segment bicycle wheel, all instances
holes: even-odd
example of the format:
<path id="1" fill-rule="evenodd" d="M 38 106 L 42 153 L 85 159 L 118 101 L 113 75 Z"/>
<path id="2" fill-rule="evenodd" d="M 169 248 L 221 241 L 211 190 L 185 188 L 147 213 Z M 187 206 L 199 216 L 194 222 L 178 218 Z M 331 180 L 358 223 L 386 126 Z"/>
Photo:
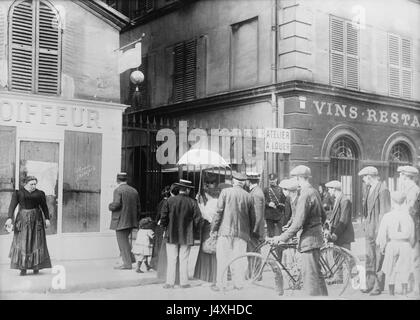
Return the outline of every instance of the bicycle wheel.
<path id="1" fill-rule="evenodd" d="M 225 268 L 223 272 L 223 278 L 222 286 L 225 292 L 233 289 L 248 290 L 252 289 L 255 294 L 259 293 L 263 294 L 274 290 L 277 294 L 282 295 L 283 293 L 283 279 L 280 264 L 272 258 L 260 254 L 255 252 L 249 252 L 231 260 Z"/>
<path id="2" fill-rule="evenodd" d="M 351 266 L 349 258 L 339 247 L 333 246 L 322 247 L 321 250 L 320 261 L 321 271 L 327 286 L 329 296 L 339 296 L 343 294 L 347 288 L 350 282 L 351 276 Z"/>
<path id="3" fill-rule="evenodd" d="M 282 263 L 286 270 L 282 270 L 283 272 L 283 278 L 287 279 L 287 281 L 284 281 L 284 286 L 285 290 L 299 290 L 302 288 L 303 282 L 301 270 L 301 255 L 298 251 L 296 247 L 291 246 L 286 248 L 282 252 Z"/>

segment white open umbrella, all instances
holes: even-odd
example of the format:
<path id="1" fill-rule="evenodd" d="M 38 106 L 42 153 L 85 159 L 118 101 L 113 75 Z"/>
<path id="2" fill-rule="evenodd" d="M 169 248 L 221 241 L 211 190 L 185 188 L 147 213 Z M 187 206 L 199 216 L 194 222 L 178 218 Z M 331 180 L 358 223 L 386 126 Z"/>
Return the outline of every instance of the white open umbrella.
<path id="1" fill-rule="evenodd" d="M 180 165 L 192 165 L 204 167 L 218 167 L 229 168 L 229 164 L 225 159 L 216 152 L 210 150 L 204 149 L 192 149 L 185 153 L 180 159 L 177 164 Z"/>

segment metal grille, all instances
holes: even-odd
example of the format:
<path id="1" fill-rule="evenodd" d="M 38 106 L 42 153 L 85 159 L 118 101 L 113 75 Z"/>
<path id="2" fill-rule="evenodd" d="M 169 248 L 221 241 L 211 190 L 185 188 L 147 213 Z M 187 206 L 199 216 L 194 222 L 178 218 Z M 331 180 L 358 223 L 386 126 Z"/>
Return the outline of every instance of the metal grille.
<path id="1" fill-rule="evenodd" d="M 404 143 L 396 143 L 391 149 L 388 159 L 389 163 L 388 178 L 389 190 L 397 190 L 399 187 L 399 175 L 397 171 L 399 166 L 408 165 L 412 165 L 413 161 L 412 155 L 410 150 L 408 146 Z"/>
<path id="2" fill-rule="evenodd" d="M 359 157 L 356 145 L 354 141 L 348 137 L 340 137 L 333 145 L 330 152 L 330 180 L 336 180 L 341 181 L 343 194 L 347 196 L 352 200 L 353 206 L 353 216 L 360 212 L 361 201 L 360 200 L 360 190 L 359 186 L 360 182 L 357 175 L 359 167 L 358 157 Z"/>

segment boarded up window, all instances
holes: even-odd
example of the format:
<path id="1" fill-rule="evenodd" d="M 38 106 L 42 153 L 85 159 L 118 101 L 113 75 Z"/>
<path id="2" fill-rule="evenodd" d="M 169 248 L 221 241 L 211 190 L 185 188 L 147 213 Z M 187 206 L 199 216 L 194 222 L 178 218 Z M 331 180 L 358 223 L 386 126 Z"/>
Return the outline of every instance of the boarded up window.
<path id="1" fill-rule="evenodd" d="M 173 51 L 173 62 L 174 60 L 173 69 L 173 102 L 179 102 L 196 98 L 196 90 L 197 86 L 196 82 L 197 76 L 197 42 L 196 39 L 180 43 L 174 46 Z"/>
<path id="2" fill-rule="evenodd" d="M 359 88 L 359 29 L 351 22 L 331 16 L 330 19 L 330 84 L 336 86 L 345 87 L 358 90 Z"/>
<path id="3" fill-rule="evenodd" d="M 412 94 L 412 44 L 411 40 L 402 38 L 397 35 L 388 34 L 388 72 L 389 94 L 396 97 L 411 98 Z"/>
<path id="4" fill-rule="evenodd" d="M 258 18 L 257 17 L 232 25 L 231 52 L 231 85 L 235 88 L 240 88 L 253 86 L 258 83 Z"/>
<path id="5" fill-rule="evenodd" d="M 16 142 L 16 127 L 0 126 L 0 227 L 0 235 L 8 233 L 2 227 L 7 219 L 8 214 L 8 210 L 10 203 L 12 194 L 15 188 L 15 176 Z"/>
<path id="6" fill-rule="evenodd" d="M 9 86 L 11 90 L 55 95 L 59 94 L 60 88 L 60 73 L 61 35 L 60 22 L 58 12 L 48 2 L 40 0 L 25 0 L 15 2 L 10 12 L 10 19 L 9 53 L 10 57 L 9 72 Z"/>
<path id="7" fill-rule="evenodd" d="M 100 232 L 100 204 L 101 180 L 102 134 L 65 131 L 64 154 L 63 201 L 63 222 L 62 229 L 64 233 L 79 232 Z"/>

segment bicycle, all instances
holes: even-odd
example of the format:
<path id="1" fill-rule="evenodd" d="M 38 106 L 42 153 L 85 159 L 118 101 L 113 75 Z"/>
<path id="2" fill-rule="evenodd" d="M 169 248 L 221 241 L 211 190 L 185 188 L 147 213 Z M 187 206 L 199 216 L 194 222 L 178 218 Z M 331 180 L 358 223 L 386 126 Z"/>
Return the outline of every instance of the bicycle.
<path id="1" fill-rule="evenodd" d="M 297 238 L 289 243 L 275 244 L 270 241 L 270 239 L 266 239 L 258 244 L 253 252 L 249 252 L 234 258 L 228 263 L 223 272 L 223 287 L 225 291 L 233 288 L 240 289 L 260 287 L 275 290 L 278 295 L 283 295 L 285 290 L 298 290 L 302 288 L 302 276 L 300 266 L 300 254 L 297 249 Z M 321 271 L 327 286 L 329 296 L 340 296 L 345 292 L 349 285 L 351 278 L 357 275 L 357 258 L 353 256 L 349 250 L 335 245 L 327 241 L 321 249 L 320 260 Z M 287 281 L 283 281 L 286 277 Z"/>

